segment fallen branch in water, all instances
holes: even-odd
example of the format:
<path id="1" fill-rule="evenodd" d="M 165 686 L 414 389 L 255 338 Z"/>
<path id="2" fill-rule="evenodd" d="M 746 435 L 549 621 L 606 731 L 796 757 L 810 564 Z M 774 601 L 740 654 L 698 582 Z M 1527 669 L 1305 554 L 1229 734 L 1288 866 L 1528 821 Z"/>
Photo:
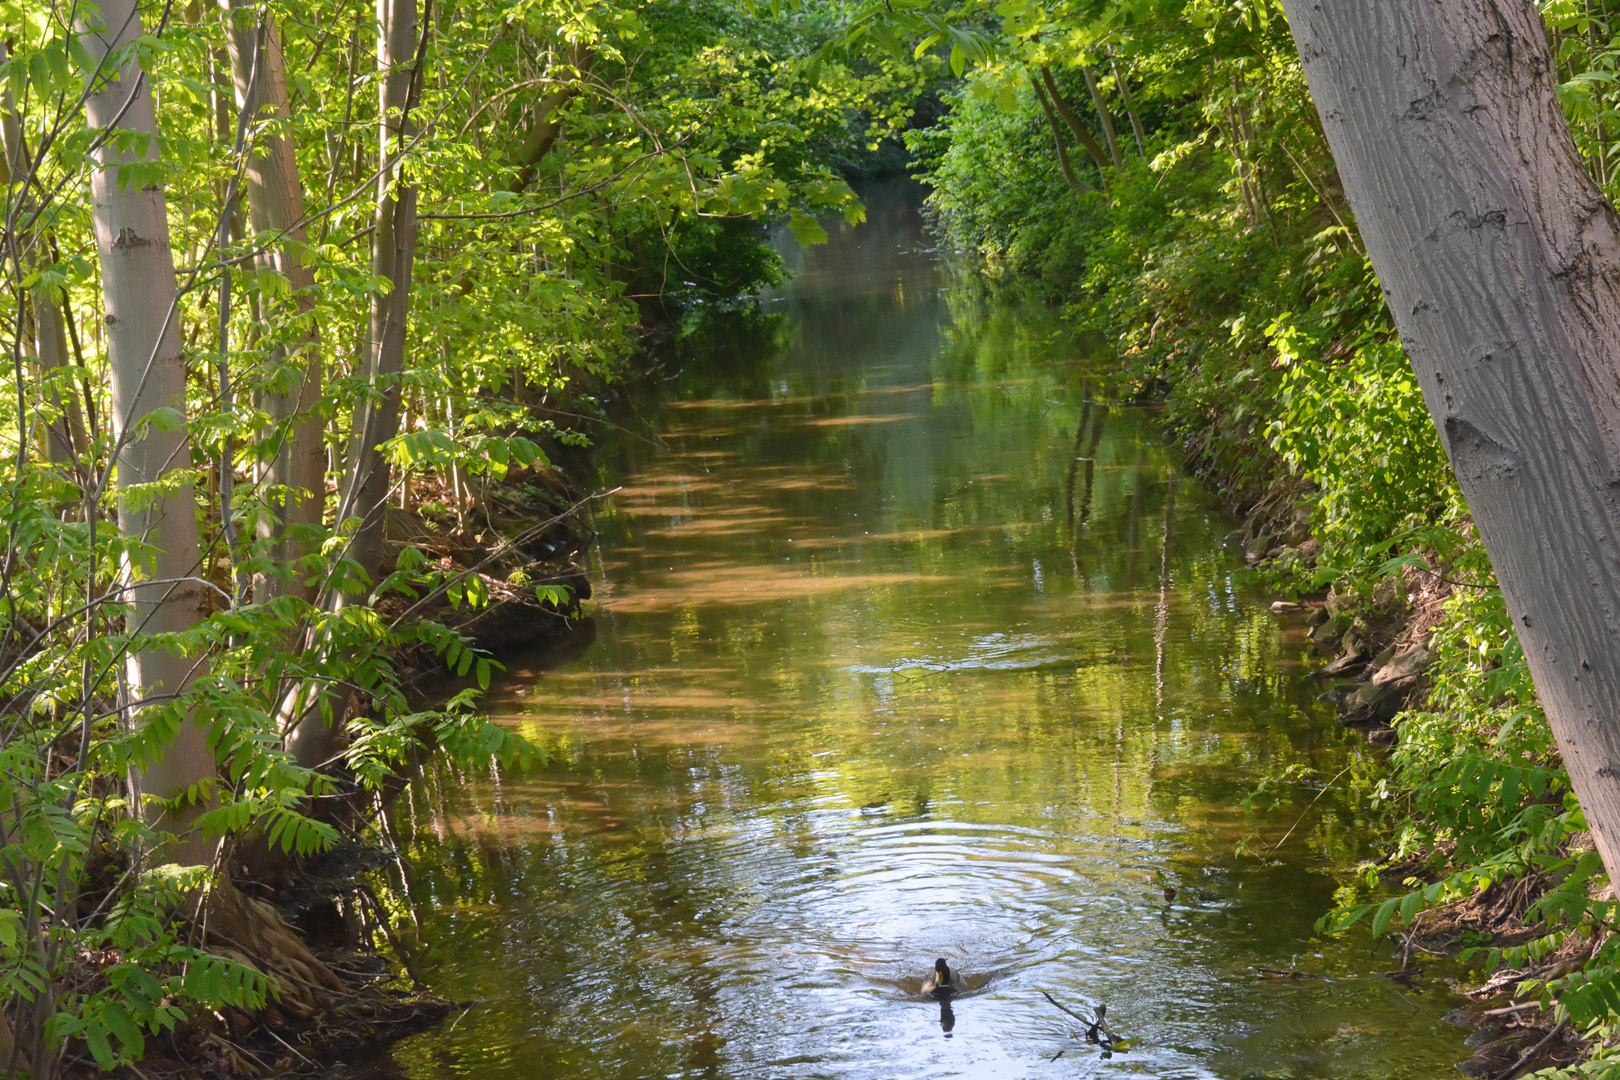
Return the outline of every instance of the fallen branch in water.
<path id="1" fill-rule="evenodd" d="M 1251 970 L 1262 978 L 1275 979 L 1333 981 L 1326 976 L 1319 975 L 1294 969 L 1285 970 L 1251 966 Z"/>
<path id="2" fill-rule="evenodd" d="M 1112 1051 L 1120 1041 L 1117 1035 L 1109 1027 L 1106 1020 L 1106 1004 L 1095 1005 L 1095 1018 L 1089 1018 L 1061 1004 L 1049 993 L 1042 989 L 1041 994 L 1054 1006 L 1063 1012 L 1079 1021 L 1086 1026 L 1086 1038 L 1088 1042 L 1102 1046 L 1105 1051 Z"/>

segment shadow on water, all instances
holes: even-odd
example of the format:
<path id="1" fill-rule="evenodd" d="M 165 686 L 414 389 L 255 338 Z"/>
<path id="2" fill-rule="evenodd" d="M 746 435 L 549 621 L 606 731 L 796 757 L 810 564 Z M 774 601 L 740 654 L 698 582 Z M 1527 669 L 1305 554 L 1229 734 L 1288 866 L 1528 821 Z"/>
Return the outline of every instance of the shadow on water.
<path id="1" fill-rule="evenodd" d="M 926 247 L 910 189 L 873 190 L 870 223 L 808 253 L 782 242 L 796 279 L 771 297 L 741 377 L 692 357 L 657 416 L 662 446 L 627 439 L 603 481 L 622 488 L 596 515 L 594 645 L 566 666 L 517 665 L 490 694 L 491 713 L 546 749 L 547 763 L 524 774 L 464 775 L 440 763 L 399 798 L 394 824 L 411 861 L 421 929 L 405 936 L 439 994 L 478 1003 L 451 1024 L 400 1043 L 373 1076 L 440 1078 L 842 1077 L 1434 1077 L 1465 1055 L 1439 980 L 1392 992 L 1387 948 L 1315 939 L 1312 927 L 1365 849 L 1363 801 L 1378 764 L 1313 702 L 1298 628 L 1285 628 L 1245 586 L 1221 541 L 1232 525 L 1176 467 L 1150 412 L 1108 400 L 1100 371 L 1067 351 L 1053 316 L 957 280 Z M 1260 776 L 1293 764 L 1348 777 L 1318 801 L 1258 817 L 1239 805 Z M 1041 992 L 1078 1009 L 1100 1004 L 1131 1048 L 1105 1058 Z M 936 956 L 967 974 L 968 991 L 942 1004 L 920 994 Z M 1256 969 L 1307 970 L 1321 978 L 1266 980 Z"/>

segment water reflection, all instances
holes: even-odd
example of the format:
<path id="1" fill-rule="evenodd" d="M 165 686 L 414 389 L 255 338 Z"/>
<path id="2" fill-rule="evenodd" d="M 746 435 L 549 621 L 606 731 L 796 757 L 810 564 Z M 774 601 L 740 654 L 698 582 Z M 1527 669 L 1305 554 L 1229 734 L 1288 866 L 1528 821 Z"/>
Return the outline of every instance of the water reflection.
<path id="1" fill-rule="evenodd" d="M 1356 802 L 1329 793 L 1299 822 L 1248 817 L 1237 801 L 1260 773 L 1296 763 L 1363 776 L 1374 768 L 1313 705 L 1293 638 L 1237 582 L 1220 540 L 1231 526 L 1170 460 L 1151 414 L 1107 400 L 1096 372 L 1049 343 L 1065 340 L 1047 316 L 952 281 L 923 246 L 907 193 L 875 198 L 872 224 L 810 254 L 739 357 L 688 365 L 659 421 L 663 448 L 627 443 L 608 477 L 623 487 L 597 519 L 597 643 L 576 663 L 552 672 L 516 663 L 490 707 L 549 752 L 549 764 L 524 775 L 462 776 L 442 765 L 400 798 L 396 826 L 415 868 L 415 961 L 442 995 L 479 1003 L 454 1025 L 410 1039 L 395 1051 L 395 1075 L 440 1077 L 712 1078 L 1142 1076 L 1431 1077 L 1464 1055 L 1439 985 L 1396 994 L 1373 974 L 1386 954 L 1313 941 L 1310 928 L 1362 846 Z M 1131 1048 L 1107 1058 L 1042 992 L 1086 1012 L 1100 1004 Z M 967 992 L 941 1003 L 921 995 L 922 978 L 939 955 L 968 975 Z M 1253 969 L 1298 967 L 1328 978 L 1267 981 Z"/>

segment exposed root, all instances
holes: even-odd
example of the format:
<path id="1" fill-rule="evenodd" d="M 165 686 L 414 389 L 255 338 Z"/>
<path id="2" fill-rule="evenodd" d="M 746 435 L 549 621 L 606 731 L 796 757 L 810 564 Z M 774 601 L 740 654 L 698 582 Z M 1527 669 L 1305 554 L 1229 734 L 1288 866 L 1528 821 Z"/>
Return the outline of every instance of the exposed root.
<path id="1" fill-rule="evenodd" d="M 316 958 L 273 906 L 245 895 L 222 876 L 209 894 L 203 921 L 203 939 L 209 950 L 273 977 L 280 986 L 276 1001 L 265 1008 L 266 1017 L 273 1022 L 278 1012 L 293 1020 L 304 1021 L 330 1006 L 333 995 L 347 995 L 348 987 L 322 962 Z"/>
<path id="2" fill-rule="evenodd" d="M 319 957 L 274 906 L 249 896 L 223 877 L 210 890 L 197 923 L 198 939 L 207 949 L 274 978 L 278 990 L 260 1011 L 228 1009 L 194 1016 L 165 1039 L 152 1040 L 140 1065 L 121 1071 L 128 1080 L 208 1080 L 275 1075 L 327 1076 L 332 1061 L 349 1049 L 384 1043 L 439 1022 L 449 1014 L 453 1004 L 430 994 L 397 989 L 387 963 L 374 954 L 346 952 Z M 88 1063 L 69 1071 L 70 1076 L 96 1076 Z"/>

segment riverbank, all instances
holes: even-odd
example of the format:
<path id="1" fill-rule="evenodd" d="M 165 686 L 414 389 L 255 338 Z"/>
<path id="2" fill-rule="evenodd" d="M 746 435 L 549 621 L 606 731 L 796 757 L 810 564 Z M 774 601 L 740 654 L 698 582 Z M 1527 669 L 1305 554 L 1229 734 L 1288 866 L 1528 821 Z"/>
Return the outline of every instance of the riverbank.
<path id="1" fill-rule="evenodd" d="M 1137 153 L 1064 161 L 1061 151 L 1076 122 L 1052 119 L 1064 95 L 1108 109 L 1091 73 L 1055 69 L 1041 87 L 1008 101 L 988 74 L 963 90 L 940 128 L 914 138 L 937 227 L 953 246 L 976 254 L 989 280 L 1034 282 L 1066 315 L 1072 337 L 1109 366 L 1121 398 L 1156 402 L 1190 469 L 1248 521 L 1232 539 L 1279 602 L 1278 619 L 1308 629 L 1324 656 L 1318 686 L 1344 723 L 1384 750 L 1389 773 L 1377 788 L 1367 819 L 1386 849 L 1323 910 L 1328 934 L 1361 923 L 1416 943 L 1431 926 L 1452 953 L 1471 948 L 1478 988 L 1540 994 L 1546 1006 L 1512 1012 L 1521 1054 L 1561 1023 L 1587 1037 L 1581 1053 L 1601 1053 L 1620 1031 L 1620 1000 L 1607 990 L 1620 976 L 1608 891 L 1491 570 L 1357 234 L 1285 25 L 1210 18 L 1182 45 L 1122 28 L 1115 39 L 1121 55 L 1137 57 Z M 1522 1062 L 1496 1061 L 1514 1073 L 1570 1058 L 1561 1033 Z M 1310 799 L 1333 774 L 1296 775 L 1296 797 Z M 1196 53 L 1200 93 L 1159 73 L 1188 71 Z"/>
<path id="2" fill-rule="evenodd" d="M 1572 1066 L 1602 1049 L 1603 1039 L 1581 1038 L 1552 994 L 1534 993 L 1574 973 L 1576 987 L 1590 977 L 1606 981 L 1613 966 L 1592 962 L 1608 932 L 1563 934 L 1556 892 L 1580 885 L 1591 870 L 1570 874 L 1592 850 L 1543 722 L 1486 561 L 1465 512 L 1450 511 L 1431 523 L 1414 514 L 1401 529 L 1344 529 L 1345 505 L 1378 500 L 1357 486 L 1380 478 L 1360 478 L 1344 444 L 1329 455 L 1287 457 L 1293 388 L 1267 397 L 1262 380 L 1222 408 L 1209 407 L 1206 372 L 1186 383 L 1128 375 L 1125 382 L 1165 403 L 1169 437 L 1182 446 L 1188 467 L 1245 525 L 1230 537 L 1260 581 L 1276 592 L 1272 610 L 1283 625 L 1303 626 L 1324 661 L 1313 674 L 1341 723 L 1387 754 L 1391 777 L 1380 797 L 1384 855 L 1364 865 L 1368 887 L 1348 890 L 1322 918 L 1323 930 L 1342 930 L 1369 916 L 1403 929 L 1388 936 L 1400 971 L 1421 970 L 1425 954 L 1466 959 L 1476 975 L 1456 988 L 1478 1005 L 1457 1010 L 1454 1019 L 1475 1029 L 1475 1056 L 1458 1066 L 1468 1076 L 1509 1078 L 1542 1068 Z M 1533 837 L 1524 822 L 1549 801 L 1570 822 Z M 1287 367 L 1287 347 L 1270 355 L 1239 352 L 1218 358 L 1221 367 L 1261 363 Z M 1570 907 L 1579 925 L 1587 898 L 1600 902 L 1610 893 L 1600 873 Z M 1277 421 L 1240 425 L 1230 415 L 1237 409 Z M 1391 900 L 1367 901 L 1406 889 Z"/>
<path id="3" fill-rule="evenodd" d="M 1550 902 L 1556 890 L 1571 887 L 1570 864 L 1593 852 L 1590 839 L 1577 832 L 1546 844 L 1551 859 L 1503 864 L 1466 882 L 1455 881 L 1455 844 L 1443 840 L 1413 847 L 1404 835 L 1392 838 L 1384 858 L 1366 867 L 1385 889 L 1417 889 L 1418 902 L 1406 906 L 1404 931 L 1388 936 L 1401 972 L 1421 972 L 1425 956 L 1474 957 L 1476 966 L 1489 948 L 1489 963 L 1456 989 L 1478 1004 L 1457 1010 L 1453 1021 L 1474 1028 L 1474 1056 L 1457 1067 L 1468 1077 L 1504 1078 L 1552 1067 L 1572 1067 L 1602 1047 L 1571 1028 L 1569 1017 L 1541 988 L 1572 973 L 1604 970 L 1589 964 L 1606 934 L 1577 934 L 1547 942 L 1558 921 Z M 1374 746 L 1389 748 L 1397 786 L 1386 797 L 1390 814 L 1421 799 L 1436 784 L 1464 783 L 1461 799 L 1472 798 L 1478 784 L 1495 787 L 1493 770 L 1462 771 L 1453 763 L 1468 760 L 1450 747 L 1440 749 L 1441 769 L 1418 772 L 1401 759 L 1400 741 L 1409 718 L 1419 740 L 1448 703 L 1435 687 L 1452 673 L 1434 670 L 1448 608 L 1461 587 L 1425 560 L 1415 560 L 1362 596 L 1300 596 L 1293 588 L 1272 607 L 1282 621 L 1302 620 L 1326 662 L 1316 674 L 1326 687 L 1321 699 L 1336 704 L 1339 722 L 1363 733 Z M 1283 497 L 1252 509 L 1241 538 L 1251 566 L 1293 583 L 1312 571 L 1323 548 L 1317 537 L 1283 534 L 1304 516 L 1291 501 L 1298 482 L 1284 474 L 1274 485 Z M 1353 920 L 1357 906 L 1341 898 L 1338 910 L 1323 922 L 1343 927 Z M 1591 888 L 1592 899 L 1602 902 L 1610 893 L 1601 881 Z M 1524 767 L 1504 752 L 1503 769 Z M 1505 733 L 1499 728 L 1488 733 L 1500 741 Z"/>

